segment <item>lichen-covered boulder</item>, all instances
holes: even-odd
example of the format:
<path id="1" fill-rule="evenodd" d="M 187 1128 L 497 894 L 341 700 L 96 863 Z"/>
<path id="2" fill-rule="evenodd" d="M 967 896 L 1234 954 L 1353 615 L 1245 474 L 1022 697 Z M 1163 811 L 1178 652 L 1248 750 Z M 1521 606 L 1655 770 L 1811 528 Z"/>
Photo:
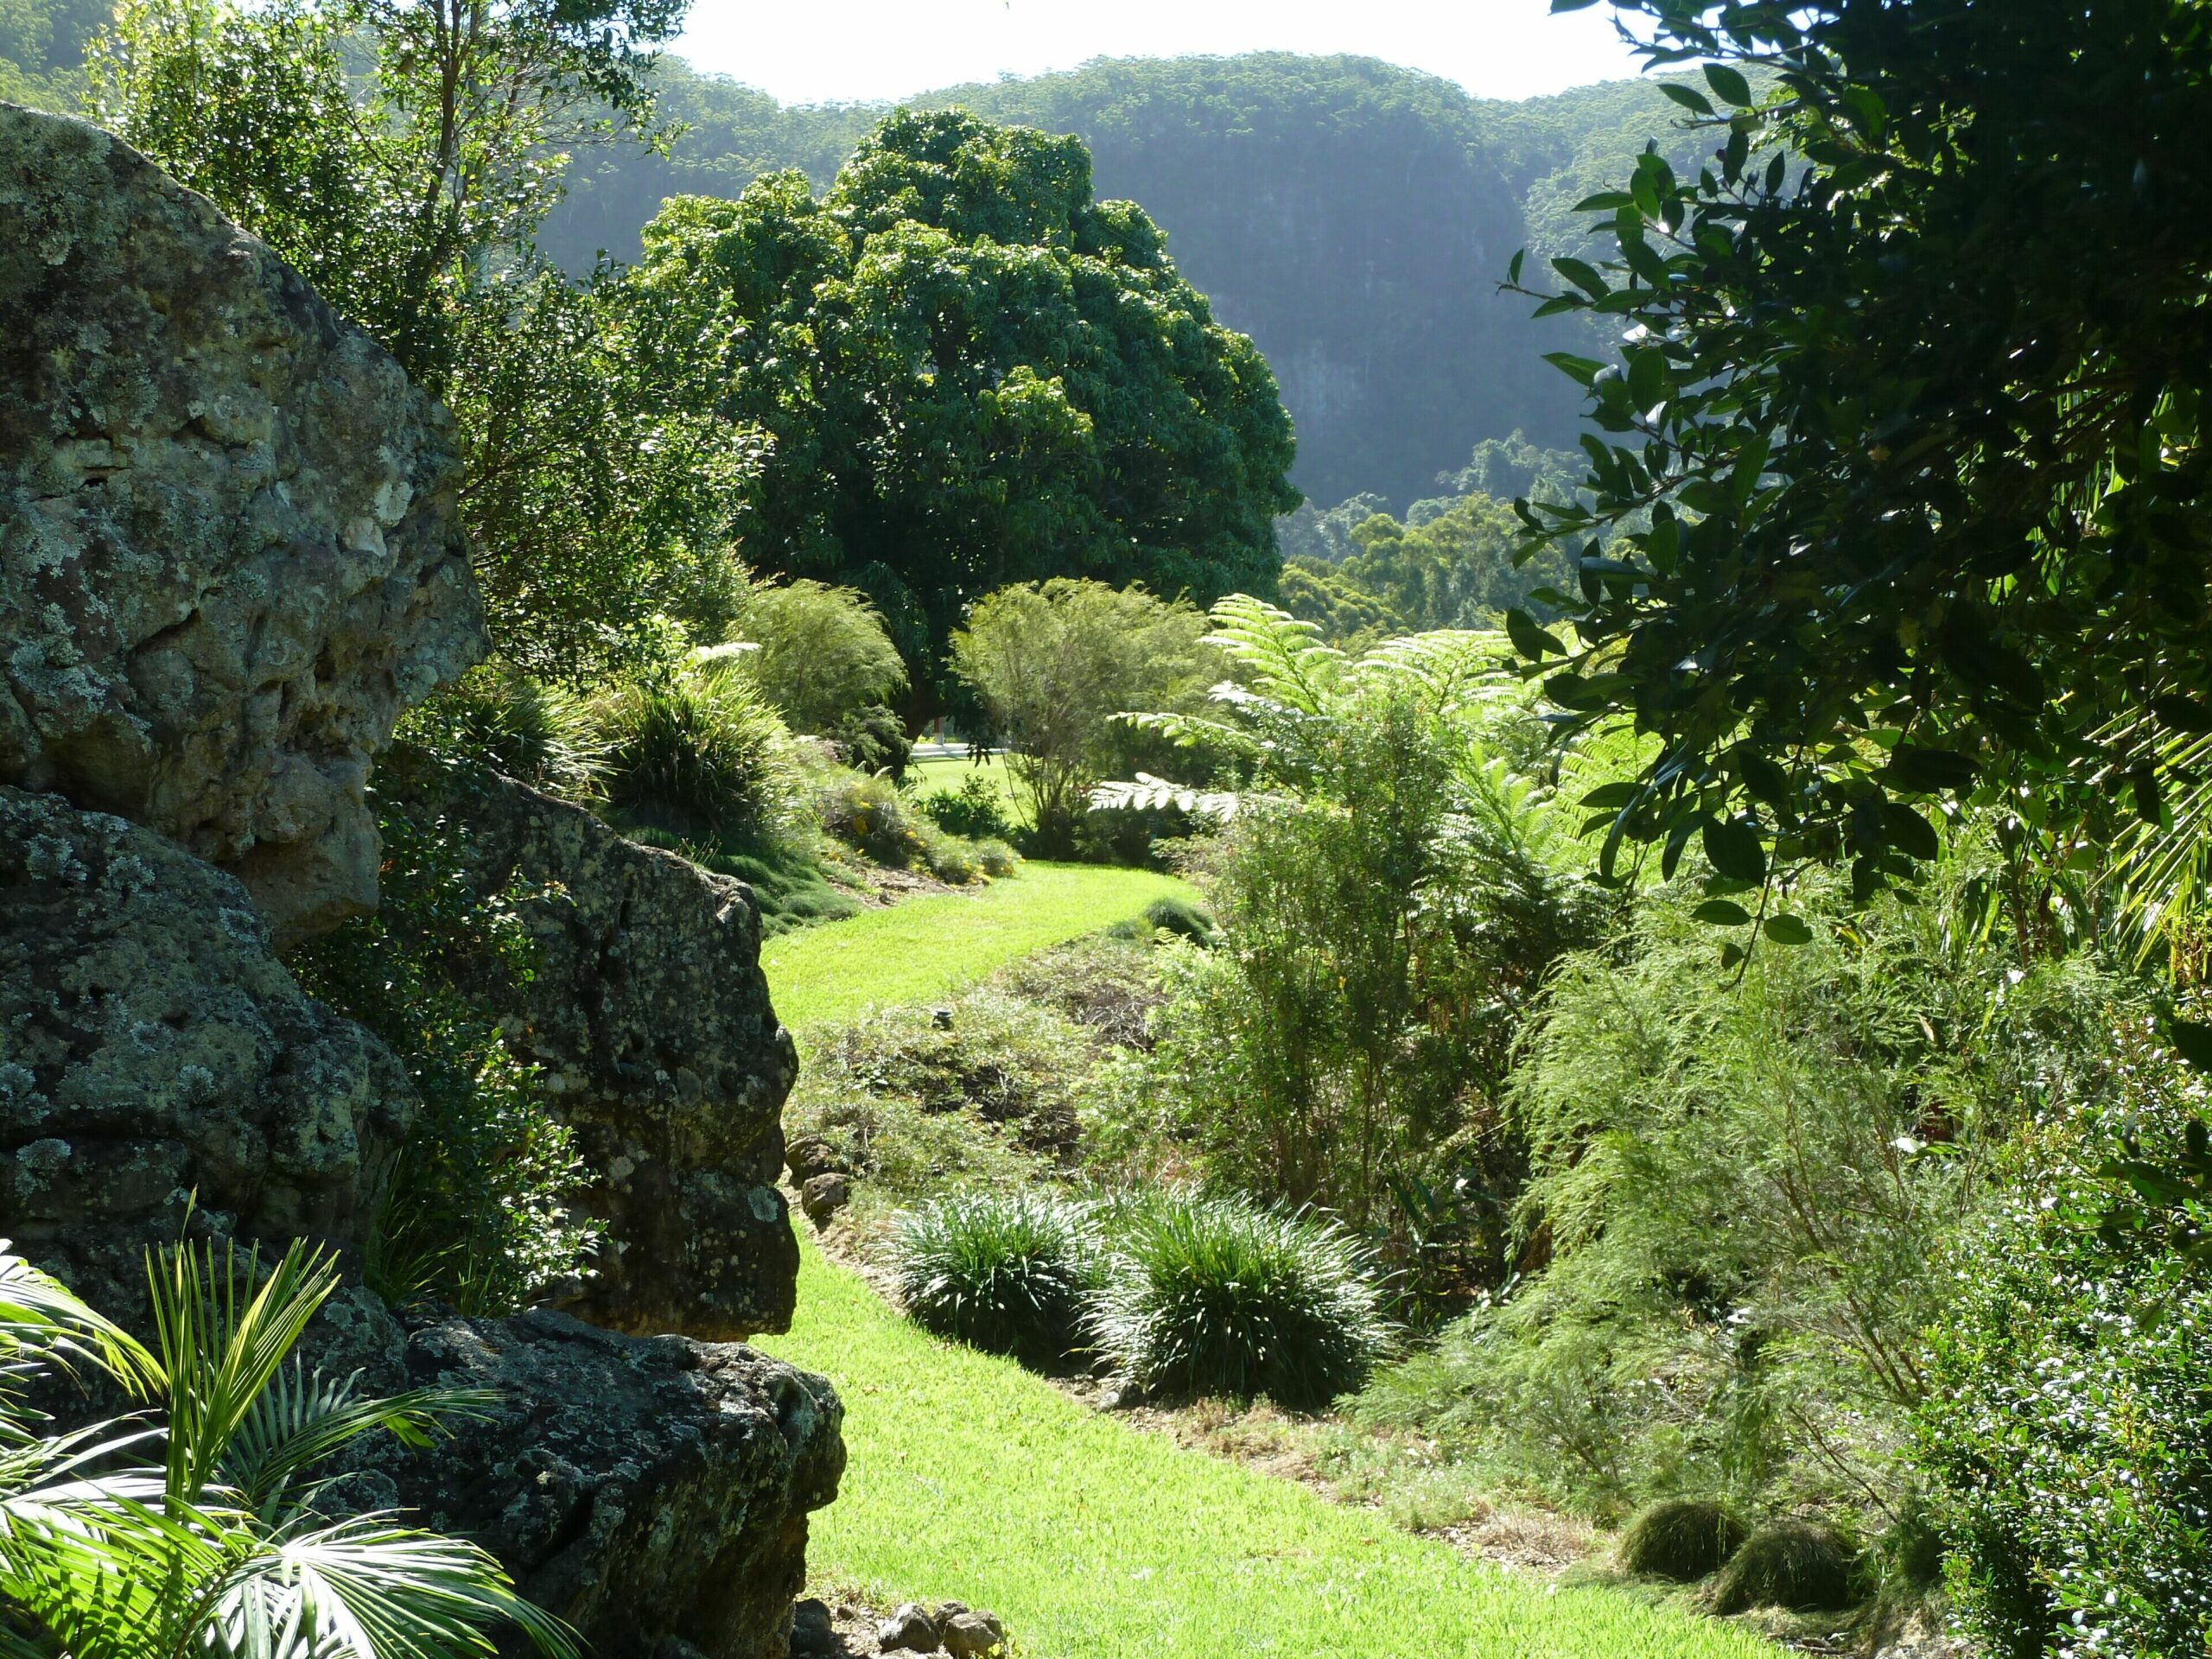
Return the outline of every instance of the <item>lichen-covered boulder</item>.
<path id="1" fill-rule="evenodd" d="M 476 1539 L 502 1560 L 525 1596 L 575 1624 L 598 1659 L 658 1659 L 693 1651 L 707 1659 L 785 1659 L 792 1599 L 804 1581 L 808 1513 L 834 1498 L 844 1462 L 841 1404 L 828 1382 L 741 1345 L 618 1336 L 544 1309 L 499 1322 L 434 1314 L 396 1321 L 371 1294 L 356 1290 L 327 1307 L 314 1341 L 327 1372 L 362 1371 L 364 1386 L 382 1392 L 426 1386 L 493 1389 L 499 1397 L 485 1420 L 417 1454 L 385 1438 L 360 1443 L 347 1460 L 357 1473 L 340 1491 L 348 1507 L 405 1507 L 423 1524 Z"/>
<path id="2" fill-rule="evenodd" d="M 622 838 L 593 814 L 499 777 L 455 775 L 424 786 L 432 793 L 413 808 L 448 820 L 476 894 L 513 903 L 534 944 L 531 976 L 518 990 L 503 971 L 481 976 L 516 1054 L 543 1067 L 551 1109 L 574 1128 L 588 1179 L 575 1205 L 606 1224 L 598 1269 L 569 1309 L 594 1323 L 639 1334 L 669 1331 L 715 1341 L 787 1329 L 794 1304 L 798 1249 L 778 1180 L 785 1155 L 780 1112 L 796 1075 L 795 1047 L 774 1014 L 759 961 L 759 908 L 744 884 Z"/>
<path id="3" fill-rule="evenodd" d="M 414 1096 L 398 1061 L 369 1034 L 303 995 L 270 950 L 267 923 L 239 883 L 149 830 L 60 799 L 0 786 L 0 1232 L 102 1306 L 119 1313 L 139 1300 L 146 1246 L 176 1239 L 195 1192 L 198 1228 L 270 1242 L 308 1236 L 348 1249 L 365 1242 L 409 1124 Z"/>
<path id="4" fill-rule="evenodd" d="M 239 877 L 272 918 L 279 948 L 374 902 L 378 843 L 363 787 L 399 713 L 484 654 L 482 614 L 454 512 L 457 455 L 447 418 L 371 338 L 343 320 L 264 246 L 113 137 L 83 123 L 0 104 L 0 780 L 145 823 Z"/>

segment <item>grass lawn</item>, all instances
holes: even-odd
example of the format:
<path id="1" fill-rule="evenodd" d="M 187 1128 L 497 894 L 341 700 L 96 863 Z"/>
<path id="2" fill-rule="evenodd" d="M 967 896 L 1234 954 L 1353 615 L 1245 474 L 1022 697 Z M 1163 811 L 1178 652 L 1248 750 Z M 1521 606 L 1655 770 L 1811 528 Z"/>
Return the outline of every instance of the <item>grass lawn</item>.
<path id="1" fill-rule="evenodd" d="M 765 943 L 761 957 L 779 1018 L 795 1030 L 852 1020 L 874 1005 L 922 1002 L 954 995 L 1016 958 L 1137 916 L 1156 898 L 1194 895 L 1186 883 L 1147 871 L 1031 861 L 1017 874 L 976 891 L 924 898 L 779 936 Z"/>
<path id="2" fill-rule="evenodd" d="M 969 772 L 979 772 L 997 787 L 1011 814 L 1020 822 L 1026 817 L 1015 800 L 1013 783 L 1007 771 L 1002 755 L 993 755 L 979 768 L 963 757 L 916 760 L 908 767 L 908 784 L 918 793 L 926 795 L 940 789 L 957 792 Z"/>
<path id="3" fill-rule="evenodd" d="M 1175 1446 L 1094 1413 L 1012 1363 L 931 1338 L 893 1313 L 855 1276 L 806 1244 L 794 1330 L 758 1345 L 833 1379 L 844 1400 L 849 1463 L 837 1502 L 814 1517 L 809 1564 L 817 1573 L 858 1583 L 889 1600 L 955 1599 L 999 1613 L 1027 1659 L 1777 1659 L 1780 1651 L 1738 1628 L 1643 1605 L 1607 1589 L 1548 1590 L 1390 1528 L 1372 1513 L 1333 1505 L 1300 1485 Z"/>

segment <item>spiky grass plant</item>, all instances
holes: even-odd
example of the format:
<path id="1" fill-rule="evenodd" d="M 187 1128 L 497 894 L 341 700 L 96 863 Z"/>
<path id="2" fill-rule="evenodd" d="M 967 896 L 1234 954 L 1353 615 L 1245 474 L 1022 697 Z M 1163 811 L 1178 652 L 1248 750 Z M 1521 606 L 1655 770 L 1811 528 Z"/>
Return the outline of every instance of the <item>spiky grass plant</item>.
<path id="1" fill-rule="evenodd" d="M 565 1625 L 519 1598 L 499 1565 L 480 1548 L 371 1514 L 332 1522 L 315 1510 L 316 1466 L 351 1440 L 380 1428 L 423 1446 L 442 1421 L 482 1410 L 486 1395 L 430 1389 L 378 1400 L 286 1363 L 309 1319 L 338 1284 L 333 1260 L 296 1243 L 265 1277 L 227 1246 L 165 1250 L 149 1263 L 156 1340 L 149 1351 L 0 1245 L 0 1651 L 83 1659 L 145 1659 L 194 1653 L 270 1659 L 451 1659 L 493 1654 L 492 1630 L 518 1626 L 543 1654 L 569 1659 L 578 1649 Z M 12 1386 L 28 1371 L 81 1360 L 99 1364 L 130 1394 L 160 1408 L 166 1423 L 118 1422 L 49 1438 Z"/>
<path id="2" fill-rule="evenodd" d="M 404 730 L 443 753 L 475 761 L 555 795 L 574 800 L 595 798 L 607 763 L 607 747 L 586 701 L 572 690 L 536 678 L 508 664 L 486 664 L 471 670 L 435 698 L 409 715 Z"/>
<path id="3" fill-rule="evenodd" d="M 1059 1364 L 1078 1348 L 1102 1253 L 1085 1205 L 1052 1192 L 970 1191 L 936 1198 L 903 1214 L 894 1233 L 893 1258 L 900 1295 L 909 1316 L 926 1329 L 1040 1368 Z"/>
<path id="4" fill-rule="evenodd" d="M 1719 1570 L 1743 1542 L 1747 1530 L 1741 1520 L 1721 1503 L 1709 1498 L 1666 1498 L 1649 1503 L 1635 1516 L 1620 1535 L 1620 1564 L 1629 1571 L 1688 1583 L 1703 1579 Z"/>
<path id="5" fill-rule="evenodd" d="M 766 841 L 782 829 L 796 807 L 801 785 L 791 757 L 789 733 L 744 673 L 726 658 L 710 658 L 620 686 L 595 700 L 592 710 L 607 757 L 604 788 L 609 803 L 625 815 L 673 833 L 729 841 Z"/>
<path id="6" fill-rule="evenodd" d="M 1170 1398 L 1265 1395 L 1287 1409 L 1317 1409 L 1360 1386 L 1390 1343 L 1367 1251 L 1332 1221 L 1230 1198 L 1175 1193 L 1117 1207 L 1111 1264 L 1093 1306 L 1093 1329 L 1101 1349 L 1130 1382 L 1148 1395 Z"/>

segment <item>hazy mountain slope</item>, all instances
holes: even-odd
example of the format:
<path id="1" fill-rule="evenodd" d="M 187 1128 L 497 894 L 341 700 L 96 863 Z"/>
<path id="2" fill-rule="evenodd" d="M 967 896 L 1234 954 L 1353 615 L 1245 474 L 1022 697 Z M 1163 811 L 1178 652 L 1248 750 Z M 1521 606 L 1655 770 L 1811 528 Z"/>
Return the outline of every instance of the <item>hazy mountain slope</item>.
<path id="1" fill-rule="evenodd" d="M 1575 234 L 1566 210 L 1591 189 L 1613 182 L 1650 136 L 1674 155 L 1703 147 L 1673 124 L 1677 111 L 1646 82 L 1613 82 L 1527 104 L 1479 103 L 1445 80 L 1367 60 L 1268 54 L 1227 59 L 1106 60 L 1062 74 L 950 88 L 917 100 L 1083 135 L 1093 150 L 1098 194 L 1137 200 L 1167 232 L 1174 257 L 1226 322 L 1253 335 L 1275 370 L 1300 431 L 1296 483 L 1325 504 L 1369 489 L 1402 505 L 1435 492 L 1435 474 L 1463 464 L 1475 442 L 1522 429 L 1553 446 L 1572 442 L 1574 389 L 1541 361 L 1541 352 L 1578 345 L 1572 323 L 1532 324 L 1526 302 L 1496 291 L 1516 248 L 1555 249 Z M 666 108 L 691 126 L 664 158 L 612 150 L 581 158 L 571 202 L 548 228 L 547 245 L 572 268 L 588 264 L 595 249 L 632 255 L 638 229 L 667 193 L 732 194 L 760 172 L 795 165 L 822 183 L 880 111 L 860 107 L 784 109 L 763 94 L 671 64 Z"/>

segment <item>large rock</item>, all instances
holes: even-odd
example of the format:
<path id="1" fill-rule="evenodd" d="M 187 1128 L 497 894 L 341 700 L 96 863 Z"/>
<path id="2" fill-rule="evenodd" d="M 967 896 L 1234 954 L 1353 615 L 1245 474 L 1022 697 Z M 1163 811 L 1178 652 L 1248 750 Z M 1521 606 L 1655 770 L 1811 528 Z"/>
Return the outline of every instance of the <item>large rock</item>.
<path id="1" fill-rule="evenodd" d="M 119 1313 L 139 1300 L 147 1244 L 175 1240 L 195 1192 L 200 1228 L 274 1241 L 304 1236 L 354 1247 L 372 1228 L 409 1122 L 413 1095 L 398 1062 L 368 1033 L 305 996 L 270 951 L 267 923 L 240 884 L 151 831 L 61 800 L 0 786 L 0 1234 L 63 1274 L 98 1305 Z"/>
<path id="2" fill-rule="evenodd" d="M 745 885 L 622 838 L 592 814 L 506 779 L 486 776 L 442 785 L 442 798 L 423 804 L 452 822 L 477 894 L 514 903 L 537 947 L 531 978 L 517 993 L 487 974 L 479 989 L 518 1001 L 499 1009 L 512 1049 L 543 1067 L 553 1109 L 575 1129 L 590 1182 L 575 1203 L 607 1224 L 600 1269 L 571 1310 L 596 1323 L 640 1334 L 671 1331 L 715 1341 L 787 1329 L 794 1304 L 798 1249 L 778 1181 L 785 1150 L 779 1112 L 797 1073 L 794 1045 L 774 1015 L 760 968 L 759 909 Z"/>
<path id="3" fill-rule="evenodd" d="M 350 1461 L 361 1473 L 343 1494 L 350 1506 L 409 1508 L 427 1525 L 477 1539 L 502 1560 L 525 1596 L 575 1624 L 598 1659 L 665 1659 L 694 1652 L 706 1659 L 785 1659 L 792 1599 L 804 1580 L 808 1512 L 833 1499 L 844 1462 L 841 1405 L 827 1381 L 740 1345 L 618 1336 L 543 1309 L 501 1322 L 440 1316 L 397 1323 L 369 1294 L 355 1291 L 335 1300 L 321 1318 L 321 1364 L 384 1393 L 421 1385 L 493 1389 L 499 1398 L 488 1417 L 417 1455 L 386 1438 L 362 1443 Z"/>
<path id="4" fill-rule="evenodd" d="M 397 714 L 483 655 L 482 613 L 454 513 L 455 448 L 447 419 L 367 334 L 341 319 L 269 250 L 120 142 L 87 124 L 0 104 L 0 779 L 148 824 L 239 876 L 274 920 L 279 947 L 374 902 L 378 839 L 362 796 L 371 759 L 388 741 Z"/>

